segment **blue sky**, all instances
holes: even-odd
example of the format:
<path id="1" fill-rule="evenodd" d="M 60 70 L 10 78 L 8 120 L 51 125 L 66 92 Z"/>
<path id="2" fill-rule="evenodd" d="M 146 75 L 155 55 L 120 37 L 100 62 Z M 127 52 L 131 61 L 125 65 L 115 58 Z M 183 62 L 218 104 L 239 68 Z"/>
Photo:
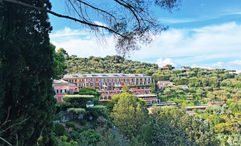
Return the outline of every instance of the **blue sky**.
<path id="1" fill-rule="evenodd" d="M 178 67 L 186 65 L 196 67 L 217 68 L 221 68 L 241 70 L 241 0 L 181 0 L 180 5 L 171 12 L 167 10 L 162 10 L 155 8 L 152 9 L 152 15 L 158 18 L 162 24 L 170 26 L 168 30 L 155 37 L 153 42 L 147 46 L 143 46 L 140 50 L 131 54 L 130 59 L 148 62 L 157 63 L 161 66 L 168 63 Z M 94 33 L 90 33 L 88 29 L 84 28 L 79 24 L 70 20 L 55 17 L 50 15 L 50 21 L 53 27 L 53 31 L 50 35 L 51 40 L 58 48 L 63 47 L 69 54 L 81 57 L 97 56 L 116 55 L 114 44 L 114 40 L 112 36 L 108 36 L 104 38 L 96 37 Z M 69 14 L 68 8 L 65 5 L 64 0 L 50 0 L 53 6 L 52 10 L 64 14 Z"/>

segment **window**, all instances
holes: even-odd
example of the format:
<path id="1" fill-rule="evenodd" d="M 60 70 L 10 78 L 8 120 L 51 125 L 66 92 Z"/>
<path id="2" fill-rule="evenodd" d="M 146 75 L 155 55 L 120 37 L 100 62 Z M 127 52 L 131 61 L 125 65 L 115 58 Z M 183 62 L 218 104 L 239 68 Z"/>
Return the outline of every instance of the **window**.
<path id="1" fill-rule="evenodd" d="M 61 93 L 65 93 L 66 91 L 66 89 L 61 89 Z"/>
<path id="2" fill-rule="evenodd" d="M 99 87 L 99 90 L 101 90 L 101 87 Z"/>
<path id="3" fill-rule="evenodd" d="M 99 83 L 101 80 L 102 79 L 98 79 Z"/>
<path id="4" fill-rule="evenodd" d="M 99 86 L 101 86 L 101 83 L 99 83 Z"/>
<path id="5" fill-rule="evenodd" d="M 93 86 L 96 86 L 96 83 L 93 83 Z"/>
<path id="6" fill-rule="evenodd" d="M 111 80 L 112 81 L 113 81 L 112 77 Z"/>
<path id="7" fill-rule="evenodd" d="M 88 86 L 91 86 L 90 82 L 89 84 L 88 82 Z"/>
<path id="8" fill-rule="evenodd" d="M 109 80 L 110 79 L 107 79 L 107 83 Z"/>
<path id="9" fill-rule="evenodd" d="M 93 82 L 95 82 L 95 79 L 93 79 Z"/>
<path id="10" fill-rule="evenodd" d="M 54 88 L 55 94 L 58 93 L 58 89 L 56 88 Z"/>

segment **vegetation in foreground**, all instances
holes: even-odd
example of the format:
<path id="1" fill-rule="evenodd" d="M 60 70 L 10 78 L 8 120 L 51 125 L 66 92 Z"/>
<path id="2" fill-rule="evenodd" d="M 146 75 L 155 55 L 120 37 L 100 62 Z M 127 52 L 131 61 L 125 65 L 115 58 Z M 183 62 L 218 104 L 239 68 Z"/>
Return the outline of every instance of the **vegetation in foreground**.
<path id="1" fill-rule="evenodd" d="M 85 108 L 85 111 L 80 113 L 84 118 L 80 119 L 77 118 L 69 120 L 72 122 L 61 122 L 54 124 L 57 132 L 60 126 L 62 130 L 61 134 L 56 133 L 59 145 L 114 145 L 112 144 L 121 145 L 148 145 L 152 146 L 163 145 L 234 145 L 239 145 L 241 141 L 240 136 L 241 129 L 240 128 L 241 102 L 230 101 L 226 104 L 222 106 L 212 106 L 203 111 L 197 111 L 192 115 L 188 114 L 185 110 L 177 107 L 169 106 L 161 108 L 156 106 L 149 107 L 149 114 L 144 101 L 129 93 L 123 93 L 113 97 L 111 102 L 106 103 L 106 105 L 99 106 L 99 105 L 89 108 Z"/>

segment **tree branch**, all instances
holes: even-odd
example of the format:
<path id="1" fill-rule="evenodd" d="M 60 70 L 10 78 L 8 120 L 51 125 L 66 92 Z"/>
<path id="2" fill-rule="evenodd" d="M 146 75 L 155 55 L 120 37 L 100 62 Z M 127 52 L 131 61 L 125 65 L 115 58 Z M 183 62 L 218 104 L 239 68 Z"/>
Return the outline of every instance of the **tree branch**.
<path id="1" fill-rule="evenodd" d="M 22 124 L 23 123 L 30 118 L 27 118 L 17 123 L 11 125 L 5 129 L 0 132 L 0 134 L 3 133 L 9 129 L 10 129 L 15 126 L 18 125 Z"/>
<path id="2" fill-rule="evenodd" d="M 63 18 L 69 19 L 83 24 L 90 26 L 106 29 L 107 30 L 122 37 L 126 37 L 125 36 L 114 30 L 106 26 L 100 25 L 93 23 L 77 19 L 76 18 L 65 15 L 64 15 L 54 12 L 53 11 L 38 7 L 22 2 L 18 0 L 4 0 L 2 1 L 13 3 L 27 7 L 32 8 L 37 10 L 46 12 L 58 17 Z"/>
<path id="3" fill-rule="evenodd" d="M 130 10 L 136 19 L 138 23 L 138 27 L 140 28 L 141 27 L 140 20 L 135 11 L 136 10 L 131 9 L 134 7 L 130 7 L 132 6 L 127 3 L 125 3 L 125 4 L 121 2 L 118 0 L 113 0 L 116 2 L 121 5 Z"/>
<path id="4" fill-rule="evenodd" d="M 4 125 L 8 122 L 8 120 L 10 113 L 11 105 L 9 108 L 8 106 L 8 111 L 7 116 L 5 120 L 0 126 L 0 127 Z"/>
<path id="5" fill-rule="evenodd" d="M 81 0 L 75 0 L 85 5 L 87 5 L 87 6 L 92 8 L 96 10 L 104 13 L 110 16 L 115 19 L 116 22 L 116 17 L 110 13 L 104 10 L 91 5 Z"/>
<path id="6" fill-rule="evenodd" d="M 0 139 L 6 143 L 10 146 L 14 146 L 13 145 L 3 138 L 1 136 Z"/>

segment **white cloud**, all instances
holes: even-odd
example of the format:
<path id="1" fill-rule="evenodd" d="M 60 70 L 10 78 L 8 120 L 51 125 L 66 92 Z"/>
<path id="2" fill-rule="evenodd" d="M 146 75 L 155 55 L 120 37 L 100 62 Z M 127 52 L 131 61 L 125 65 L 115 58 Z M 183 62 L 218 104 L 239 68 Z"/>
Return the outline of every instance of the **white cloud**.
<path id="1" fill-rule="evenodd" d="M 159 58 L 156 63 L 156 65 L 157 63 L 159 67 L 165 66 L 165 65 L 169 64 L 173 66 L 175 66 L 175 62 L 174 64 L 173 61 L 169 58 L 164 59 L 160 58 Z"/>
<path id="2" fill-rule="evenodd" d="M 99 36 L 97 36 L 89 30 L 88 29 L 82 30 L 75 30 L 67 27 L 62 30 L 56 31 L 55 33 L 51 34 L 50 35 L 51 42 L 56 46 L 56 49 L 60 48 L 64 48 L 70 55 L 76 55 L 80 57 L 99 56 L 103 57 L 107 55 L 114 55 L 115 53 L 114 42 L 114 38 L 110 36 L 103 37 Z"/>
<path id="3" fill-rule="evenodd" d="M 52 39 L 57 38 L 70 37 L 79 36 L 83 36 L 88 35 L 87 30 L 81 30 L 83 31 L 77 30 L 73 30 L 68 27 L 66 27 L 62 30 L 59 30 L 52 34 L 50 34 L 50 38 Z"/>
<path id="4" fill-rule="evenodd" d="M 241 60 L 233 60 L 235 61 L 232 61 L 229 63 L 233 65 L 237 65 L 241 66 Z"/>
<path id="5" fill-rule="evenodd" d="M 215 62 L 222 62 L 223 64 L 227 64 L 233 68 L 231 69 L 237 69 L 241 70 L 240 60 L 241 56 L 241 43 L 240 39 L 241 35 L 241 25 L 234 22 L 231 22 L 218 25 L 211 25 L 203 27 L 198 28 L 182 29 L 171 29 L 156 36 L 155 37 L 153 42 L 147 46 L 143 46 L 140 50 L 135 52 L 131 55 L 131 59 L 143 61 L 152 60 L 152 62 L 156 62 L 160 65 L 167 63 L 169 64 L 173 63 L 177 66 L 191 65 L 196 64 L 200 65 L 201 64 L 208 65 L 215 64 Z M 99 56 L 114 55 L 116 54 L 115 49 L 114 38 L 111 36 L 106 36 L 104 40 L 100 37 L 96 38 L 95 34 L 92 33 L 88 30 L 75 30 L 70 28 L 66 28 L 55 32 L 50 35 L 51 41 L 54 44 L 59 48 L 63 47 L 71 55 L 76 55 L 80 57 Z"/>
<path id="6" fill-rule="evenodd" d="M 199 63 L 213 59 L 236 58 L 241 58 L 241 48 L 240 50 L 241 43 L 240 39 L 241 33 L 241 25 L 234 23 L 236 22 L 226 23 L 221 25 L 214 25 L 200 28 L 186 29 L 172 29 L 168 31 L 164 32 L 160 35 L 156 37 L 152 44 L 147 47 L 144 47 L 139 51 L 135 53 L 133 58 L 144 60 L 150 58 L 180 58 L 174 60 L 180 64 L 192 64 L 195 62 Z"/>
<path id="7" fill-rule="evenodd" d="M 194 64 L 190 66 L 194 67 L 198 67 L 212 69 L 223 69 L 232 70 L 236 70 L 237 73 L 240 73 L 241 71 L 241 60 L 233 60 L 235 61 L 230 61 L 223 63 L 225 62 L 218 62 L 210 64 L 206 64 L 198 65 Z"/>
<path id="8" fill-rule="evenodd" d="M 221 17 L 235 15 L 241 15 L 241 10 L 237 9 L 239 10 L 234 10 L 222 11 L 218 12 L 208 15 L 194 17 L 186 18 L 160 18 L 159 20 L 161 23 L 172 24 L 184 23 L 197 22 L 205 21 L 210 20 L 217 19 Z M 200 4 L 203 6 L 205 6 L 205 4 Z"/>

